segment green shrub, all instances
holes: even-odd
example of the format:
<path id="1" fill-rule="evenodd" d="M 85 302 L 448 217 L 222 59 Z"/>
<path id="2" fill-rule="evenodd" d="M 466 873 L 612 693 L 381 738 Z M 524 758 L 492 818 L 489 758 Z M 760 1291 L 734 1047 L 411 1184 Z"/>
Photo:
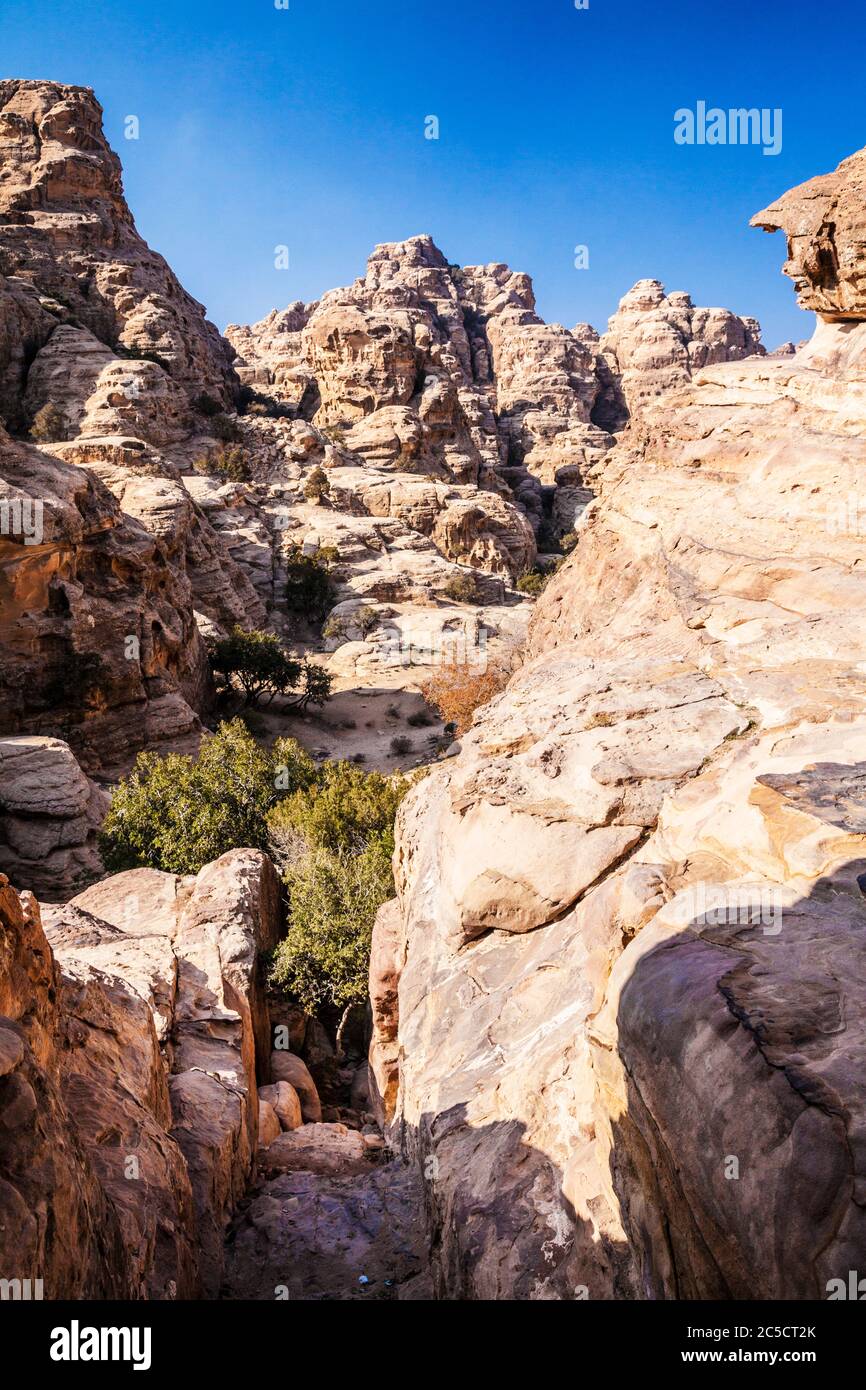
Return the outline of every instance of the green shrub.
<path id="1" fill-rule="evenodd" d="M 322 498 L 330 495 L 331 487 L 330 481 L 322 466 L 316 465 L 304 483 L 304 496 L 310 503 L 319 503 Z"/>
<path id="2" fill-rule="evenodd" d="M 550 576 L 539 570 L 529 570 L 521 574 L 517 580 L 516 587 L 519 592 L 536 597 L 542 593 Z"/>
<path id="3" fill-rule="evenodd" d="M 227 414 L 221 412 L 212 417 L 210 425 L 210 433 L 219 440 L 228 443 L 236 443 L 243 439 L 243 435 L 241 429 L 236 420 Z"/>
<path id="4" fill-rule="evenodd" d="M 38 443 L 46 443 L 60 441 L 66 439 L 67 429 L 64 413 L 54 404 L 49 402 L 42 406 L 34 417 L 29 433 L 32 440 Z"/>
<path id="5" fill-rule="evenodd" d="M 260 747 L 240 719 L 221 724 L 216 734 L 204 740 L 197 758 L 176 754 L 141 753 L 130 776 L 118 785 L 98 839 L 105 868 L 112 873 L 143 865 L 180 875 L 198 872 L 205 865 L 235 847 L 268 848 L 267 814 L 283 796 L 290 795 L 315 775 L 315 765 L 292 739 L 278 739 L 269 753 Z"/>
<path id="6" fill-rule="evenodd" d="M 321 620 L 334 602 L 334 586 L 328 561 L 323 562 L 321 551 L 314 554 L 305 554 L 299 546 L 293 546 L 287 556 L 287 574 L 285 594 L 289 608 L 315 621 Z"/>
<path id="7" fill-rule="evenodd" d="M 214 475 L 224 480 L 235 482 L 244 482 L 250 479 L 250 471 L 248 457 L 245 450 L 237 444 L 222 443 L 207 455 L 196 460 L 193 465 L 196 472 L 207 475 Z"/>
<path id="8" fill-rule="evenodd" d="M 370 943 L 376 912 L 395 893 L 391 864 L 394 847 L 394 822 L 398 806 L 411 785 L 405 778 L 388 778 L 377 772 L 365 773 L 356 763 L 336 762 L 318 767 L 314 779 L 285 798 L 268 816 L 272 853 L 282 867 L 289 898 L 288 935 L 275 952 L 271 978 L 311 1012 L 326 1002 L 341 1007 L 366 998 Z"/>
<path id="9" fill-rule="evenodd" d="M 272 837 L 287 831 L 301 836 L 309 846 L 335 850 L 356 851 L 374 837 L 385 840 L 393 853 L 393 826 L 398 806 L 409 788 L 409 782 L 403 777 L 392 778 L 377 772 L 364 772 L 352 763 L 339 761 L 326 763 L 318 768 L 316 779 L 285 798 L 268 818 Z"/>
<path id="10" fill-rule="evenodd" d="M 479 587 L 476 575 L 469 573 L 463 573 L 454 576 L 447 582 L 443 589 L 444 594 L 454 602 L 470 603 L 475 604 L 480 603 Z"/>
<path id="11" fill-rule="evenodd" d="M 393 895 L 394 889 L 390 857 L 380 842 L 373 842 L 357 854 L 337 853 L 317 848 L 285 871 L 285 881 L 289 896 L 289 931 L 274 953 L 271 981 L 281 986 L 310 1014 L 327 1004 L 342 1008 L 367 998 L 370 949 L 373 927 L 379 907 Z"/>

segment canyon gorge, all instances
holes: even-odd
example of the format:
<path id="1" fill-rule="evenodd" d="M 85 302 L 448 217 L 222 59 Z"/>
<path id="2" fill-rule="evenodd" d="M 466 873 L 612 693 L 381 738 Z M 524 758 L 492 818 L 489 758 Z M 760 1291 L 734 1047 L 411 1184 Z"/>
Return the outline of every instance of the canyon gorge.
<path id="1" fill-rule="evenodd" d="M 866 152 L 784 194 L 751 220 L 756 231 L 780 232 L 809 341 L 767 352 L 757 322 L 643 278 L 624 294 L 605 331 L 542 321 L 529 275 L 503 264 L 454 265 L 428 234 L 376 246 L 355 283 L 220 332 L 137 231 L 93 91 L 46 81 L 2 80 L 0 104 L 0 1280 L 42 1279 L 47 1299 L 553 1300 L 814 1299 L 866 1262 L 866 1175 L 859 1170 L 866 1050 L 866 705 L 860 468 L 866 466 Z M 412 783 L 396 814 L 395 893 L 375 916 L 366 1002 L 321 1019 L 273 986 L 266 964 L 286 933 L 285 889 L 267 851 L 240 843 L 191 872 L 104 866 L 99 830 L 139 753 L 196 755 L 215 733 L 227 693 L 214 685 L 212 644 L 236 632 L 267 632 L 329 673 L 331 699 L 295 712 L 277 700 L 248 721 L 261 747 L 294 737 L 318 767 L 343 759 Z M 427 697 L 443 663 L 500 675 L 460 727 Z M 300 612 L 286 597 L 295 566 L 328 556 L 328 613 Z"/>

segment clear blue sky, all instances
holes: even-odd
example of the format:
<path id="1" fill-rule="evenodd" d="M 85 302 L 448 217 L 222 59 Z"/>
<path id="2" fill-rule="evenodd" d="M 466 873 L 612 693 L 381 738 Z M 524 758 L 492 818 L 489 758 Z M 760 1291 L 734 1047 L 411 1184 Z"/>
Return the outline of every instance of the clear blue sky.
<path id="1" fill-rule="evenodd" d="M 787 187 L 834 166 L 866 141 L 864 82 L 866 9 L 861 0 L 836 0 L 821 7 L 805 0 L 594 0 L 580 12 L 571 0 L 294 0 L 282 11 L 270 0 L 0 0 L 0 75 L 47 78 L 92 86 L 105 107 L 107 133 L 124 161 L 126 191 L 141 233 L 160 251 L 218 324 L 256 320 L 271 309 L 352 281 L 375 243 L 429 231 L 452 262 L 504 261 L 533 275 L 542 316 L 568 325 L 586 319 L 602 329 L 620 297 L 638 277 L 654 277 L 704 303 L 758 316 L 769 344 L 809 335 L 812 319 L 796 309 L 790 283 L 780 277 L 784 238 L 747 229 L 748 217 Z M 774 158 L 751 146 L 677 146 L 673 139 L 673 111 L 703 99 L 711 106 L 783 108 L 783 151 Z M 140 117 L 140 140 L 125 141 L 122 121 L 130 113 Z M 424 117 L 439 116 L 440 139 L 424 140 Z M 590 269 L 573 268 L 576 244 L 589 246 Z M 290 269 L 274 269 L 274 246 L 290 249 Z"/>

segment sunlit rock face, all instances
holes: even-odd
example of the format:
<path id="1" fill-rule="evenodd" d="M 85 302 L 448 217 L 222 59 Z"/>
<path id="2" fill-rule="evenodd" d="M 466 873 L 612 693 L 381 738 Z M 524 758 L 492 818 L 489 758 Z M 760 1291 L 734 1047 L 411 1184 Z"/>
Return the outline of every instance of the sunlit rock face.
<path id="1" fill-rule="evenodd" d="M 762 355 L 766 352 L 760 341 L 760 326 L 754 318 L 742 318 L 727 309 L 695 307 L 686 292 L 667 293 L 659 280 L 638 281 L 622 299 L 598 345 L 600 358 L 598 370 L 603 387 L 592 418 L 610 429 L 619 430 L 644 403 L 684 384 L 703 366 Z"/>
<path id="2" fill-rule="evenodd" d="M 866 325 L 828 322 L 797 355 L 694 362 L 663 399 L 646 394 L 629 427 L 592 476 L 599 495 L 581 517 L 576 550 L 545 591 L 534 617 L 528 662 L 461 741 L 461 751 L 415 789 L 401 811 L 397 855 L 399 915 L 381 914 L 374 944 L 374 1071 L 382 1106 L 425 1179 L 440 1294 L 467 1298 L 816 1298 L 866 1260 L 861 1129 L 866 1100 L 862 954 L 866 828 L 860 797 L 866 774 L 866 651 L 859 488 L 866 460 Z M 697 312 L 649 284 L 628 315 L 690 317 Z M 838 205 L 857 200 L 860 155 L 831 176 Z M 805 224 L 797 262 L 809 259 Z"/>
<path id="3" fill-rule="evenodd" d="M 787 237 L 788 258 L 783 271 L 793 279 L 801 308 L 814 310 L 826 321 L 866 319 L 866 268 L 863 261 L 866 232 L 866 152 L 861 150 L 842 161 L 836 170 L 809 180 L 790 191 L 752 218 L 752 224 L 771 232 L 781 228 Z"/>
<path id="4" fill-rule="evenodd" d="M 267 1076 L 271 1032 L 259 971 L 259 956 L 274 949 L 280 929 L 279 887 L 274 867 L 259 851 L 238 849 L 186 879 L 144 868 L 106 878 L 63 904 L 41 908 L 30 892 L 17 893 L 0 873 L 0 1237 L 3 1270 L 43 1279 L 45 1298 L 216 1298 L 222 1280 L 225 1227 L 252 1178 L 258 1133 L 257 1074 Z"/>
<path id="5" fill-rule="evenodd" d="M 110 147 L 102 130 L 102 110 L 91 89 L 47 82 L 9 80 L 0 82 L 0 273 L 7 279 L 0 305 L 0 322 L 10 315 L 28 328 L 31 360 L 34 346 L 45 347 L 58 324 L 71 323 L 90 331 L 98 340 L 132 358 L 156 357 L 171 379 L 188 388 L 213 390 L 225 398 L 231 380 L 230 351 L 199 305 L 182 288 L 162 257 L 150 250 L 137 232 L 123 194 L 120 162 Z M 23 384 L 15 363 L 0 348 L 0 412 L 13 407 Z"/>

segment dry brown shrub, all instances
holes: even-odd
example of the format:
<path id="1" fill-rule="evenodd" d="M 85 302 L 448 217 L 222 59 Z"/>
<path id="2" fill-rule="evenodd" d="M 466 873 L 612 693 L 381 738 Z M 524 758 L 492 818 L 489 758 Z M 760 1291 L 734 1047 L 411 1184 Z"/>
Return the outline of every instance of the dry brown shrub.
<path id="1" fill-rule="evenodd" d="M 437 709 L 444 723 L 455 723 L 458 734 L 463 734 L 471 727 L 475 710 L 486 703 L 503 690 L 509 679 L 511 673 L 504 663 L 490 664 L 485 668 L 465 663 L 450 663 L 442 666 L 421 688 L 425 700 Z"/>

